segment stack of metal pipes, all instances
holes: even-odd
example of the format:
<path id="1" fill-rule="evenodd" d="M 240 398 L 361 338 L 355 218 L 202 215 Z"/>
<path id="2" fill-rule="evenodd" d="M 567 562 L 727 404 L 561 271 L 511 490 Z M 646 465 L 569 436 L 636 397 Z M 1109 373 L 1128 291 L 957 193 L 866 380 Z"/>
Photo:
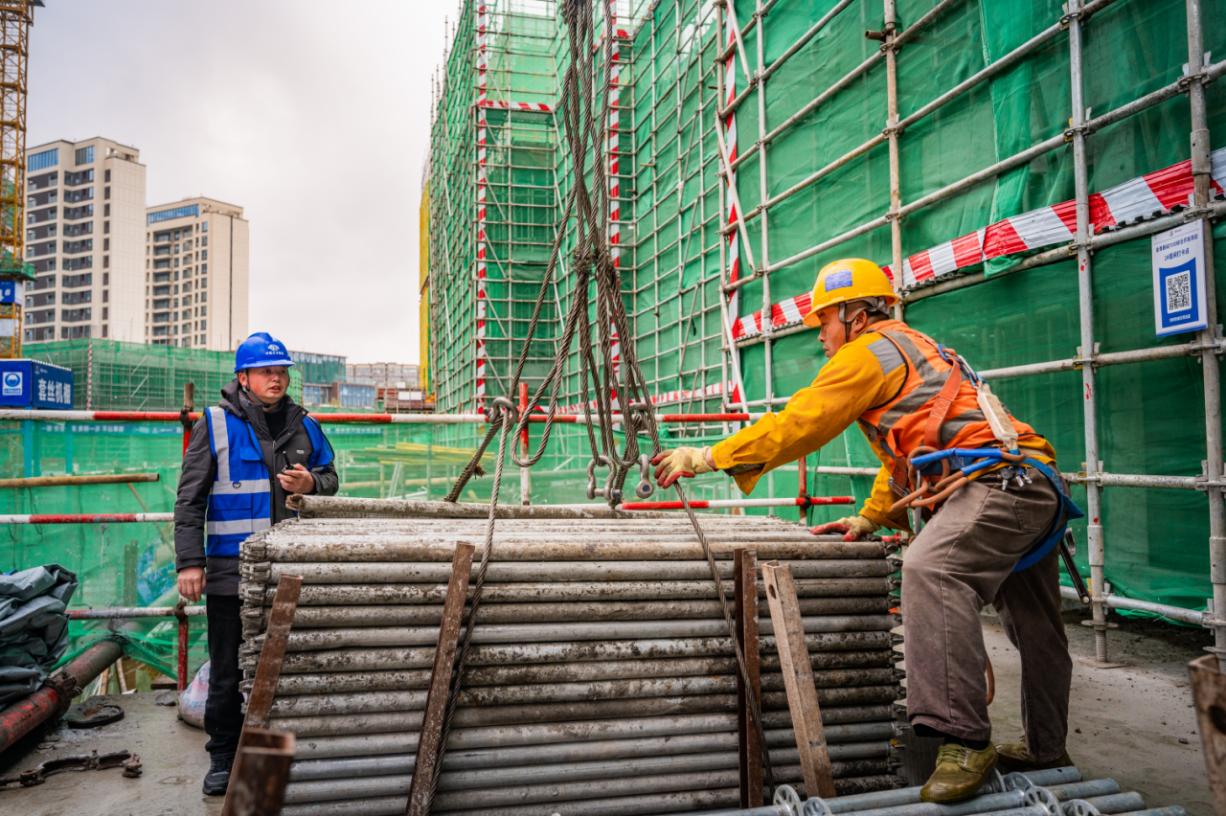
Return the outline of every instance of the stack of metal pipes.
<path id="1" fill-rule="evenodd" d="M 686 518 L 501 519 L 498 524 L 432 811 L 436 813 L 602 815 L 680 812 L 738 805 L 737 662 L 709 566 Z M 474 544 L 478 563 L 484 548 L 485 520 L 468 518 L 301 518 L 249 538 L 241 553 L 245 670 L 253 676 L 278 578 L 302 575 L 303 585 L 271 714 L 271 726 L 296 733 L 298 752 L 286 793 L 285 815 L 404 814 L 454 548 L 459 541 Z M 771 518 L 704 517 L 702 521 L 732 606 L 734 549 L 753 550 L 759 562 L 785 563 L 793 572 L 838 793 L 847 794 L 898 787 L 896 703 L 902 696 L 899 622 L 895 615 L 898 561 L 886 544 L 813 536 L 802 526 Z M 802 775 L 766 601 L 759 601 L 763 726 L 775 783 L 800 782 Z"/>
<path id="2" fill-rule="evenodd" d="M 1070 766 L 1026 773 L 999 774 L 972 799 L 960 803 L 945 805 L 920 802 L 920 786 L 829 799 L 811 798 L 803 801 L 793 788 L 785 785 L 776 790 L 772 804 L 758 808 L 709 811 L 698 816 L 1099 816 L 1103 814 L 1125 814 L 1129 816 L 1187 816 L 1187 810 L 1181 806 L 1147 808 L 1141 793 L 1123 790 L 1114 778 L 1085 780 L 1077 767 Z"/>

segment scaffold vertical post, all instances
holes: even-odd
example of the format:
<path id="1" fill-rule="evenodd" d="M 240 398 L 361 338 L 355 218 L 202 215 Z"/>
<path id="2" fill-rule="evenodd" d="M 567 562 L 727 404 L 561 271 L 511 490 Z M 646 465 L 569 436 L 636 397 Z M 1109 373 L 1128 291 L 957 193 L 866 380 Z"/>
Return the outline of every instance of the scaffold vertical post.
<path id="1" fill-rule="evenodd" d="M 1094 478 L 1100 469 L 1099 446 L 1097 427 L 1097 395 L 1096 374 L 1093 358 L 1096 353 L 1093 308 L 1091 234 L 1086 148 L 1081 15 L 1084 0 L 1070 0 L 1068 8 L 1069 25 L 1071 124 L 1076 223 L 1075 240 L 1077 257 L 1080 342 L 1078 357 L 1089 362 L 1081 366 L 1084 423 L 1083 427 L 1085 454 L 1088 559 L 1091 575 L 1090 587 L 1096 659 L 1101 665 L 1108 661 L 1105 570 L 1105 546 L 1101 516 L 1101 488 Z"/>
<path id="2" fill-rule="evenodd" d="M 1216 348 L 1219 333 L 1215 286 L 1212 229 L 1207 217 L 1204 221 L 1205 307 L 1208 326 L 1200 335 L 1205 348 L 1202 354 L 1202 367 L 1206 436 L 1206 458 L 1204 474 L 1208 483 L 1210 574 L 1213 593 L 1211 615 L 1214 643 L 1211 651 L 1217 656 L 1219 671 L 1226 671 L 1226 509 L 1222 490 L 1215 485 L 1221 481 L 1223 473 L 1223 445 L 1220 371 Z M 1212 177 L 1211 149 L 1203 74 L 1205 62 L 1201 0 L 1187 0 L 1188 86 L 1191 127 L 1190 151 L 1193 182 L 1193 207 L 1201 211 L 1210 204 Z"/>
<path id="3" fill-rule="evenodd" d="M 883 40 L 882 49 L 885 55 L 886 69 L 886 90 L 887 114 L 885 132 L 887 136 L 889 184 L 889 218 L 891 242 L 891 268 L 896 289 L 903 284 L 905 262 L 902 250 L 901 219 L 900 215 L 901 197 L 900 153 L 898 127 L 897 48 L 894 41 L 897 35 L 896 0 L 884 0 L 883 29 Z M 905 311 L 901 297 L 895 304 L 894 317 L 901 320 Z"/>

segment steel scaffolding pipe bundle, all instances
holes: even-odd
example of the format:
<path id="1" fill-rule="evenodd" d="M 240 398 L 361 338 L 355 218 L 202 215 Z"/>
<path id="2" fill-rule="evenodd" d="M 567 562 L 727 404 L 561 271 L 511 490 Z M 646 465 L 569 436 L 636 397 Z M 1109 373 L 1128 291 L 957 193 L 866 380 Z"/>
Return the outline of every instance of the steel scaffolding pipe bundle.
<path id="1" fill-rule="evenodd" d="M 920 787 L 849 795 L 829 799 L 811 798 L 803 801 L 793 788 L 783 786 L 777 790 L 771 805 L 748 809 L 706 811 L 697 816 L 861 816 L 1016 816 L 1099 816 L 1103 814 L 1128 814 L 1132 816 L 1187 816 L 1187 811 L 1181 806 L 1146 808 L 1143 797 L 1137 792 L 1123 790 L 1115 779 L 1084 780 L 1077 768 L 1071 766 L 1025 773 L 999 774 L 981 789 L 977 796 L 965 802 L 944 805 L 920 802 Z"/>
<path id="2" fill-rule="evenodd" d="M 499 521 L 433 808 L 433 812 L 629 814 L 735 806 L 739 799 L 737 666 L 710 570 L 685 518 L 512 518 Z M 299 574 L 303 583 L 270 713 L 270 724 L 299 737 L 285 814 L 404 813 L 415 761 L 455 545 L 484 541 L 483 518 L 420 518 L 304 518 L 284 523 L 245 542 L 241 559 L 245 668 L 254 671 L 279 577 Z M 773 519 L 740 517 L 703 521 L 721 576 L 732 582 L 734 550 L 741 548 L 792 567 L 837 789 L 844 795 L 898 786 L 897 701 L 902 697 L 894 554 L 888 544 L 813 537 L 803 527 Z M 773 630 L 760 603 L 759 654 L 764 734 L 776 783 L 798 782 L 802 776 Z"/>

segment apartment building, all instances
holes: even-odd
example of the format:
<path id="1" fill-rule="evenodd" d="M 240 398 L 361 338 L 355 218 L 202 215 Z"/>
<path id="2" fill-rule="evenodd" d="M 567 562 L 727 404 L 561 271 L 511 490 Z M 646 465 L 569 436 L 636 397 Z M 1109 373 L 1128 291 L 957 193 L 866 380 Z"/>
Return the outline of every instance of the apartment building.
<path id="1" fill-rule="evenodd" d="M 145 220 L 145 324 L 142 338 L 146 343 L 229 351 L 248 336 L 249 228 L 241 207 L 206 197 L 195 197 L 148 208 Z"/>
<path id="2" fill-rule="evenodd" d="M 384 388 L 414 389 L 419 387 L 419 364 L 387 362 L 376 362 L 374 363 L 348 363 L 346 367 L 346 380 L 351 383 L 375 385 Z"/>
<path id="3" fill-rule="evenodd" d="M 33 266 L 36 277 L 28 286 L 24 320 L 24 341 L 29 342 L 96 337 L 135 342 L 144 341 L 145 274 L 143 266 L 146 172 L 136 148 L 98 137 L 80 141 L 58 140 L 26 149 L 26 260 Z"/>

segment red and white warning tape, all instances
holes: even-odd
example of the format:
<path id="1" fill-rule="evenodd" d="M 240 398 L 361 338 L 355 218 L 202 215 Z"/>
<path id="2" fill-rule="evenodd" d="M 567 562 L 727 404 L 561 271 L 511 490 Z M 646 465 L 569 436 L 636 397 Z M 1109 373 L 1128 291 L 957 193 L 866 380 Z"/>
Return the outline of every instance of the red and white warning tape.
<path id="1" fill-rule="evenodd" d="M 722 105 L 729 112 L 722 121 L 725 149 L 727 153 L 724 178 L 725 222 L 726 226 L 735 226 L 742 217 L 735 204 L 735 195 L 737 182 L 735 165 L 738 154 L 736 116 L 732 103 L 736 96 L 736 76 L 735 61 L 736 23 L 733 4 L 726 4 L 725 11 L 724 45 L 728 54 L 723 65 L 724 76 Z M 740 230 L 733 229 L 728 232 L 727 242 L 728 262 L 726 284 L 735 284 L 741 277 L 740 247 Z M 739 311 L 739 287 L 728 294 L 728 315 L 735 317 Z"/>
<path id="2" fill-rule="evenodd" d="M 743 400 L 740 390 L 734 383 L 729 382 L 725 385 L 720 383 L 711 384 L 703 388 L 667 391 L 651 396 L 652 405 L 666 405 L 719 397 L 726 393 L 730 394 L 727 403 L 735 405 Z M 573 415 L 582 414 L 586 411 L 594 411 L 596 406 L 594 401 L 589 401 L 587 408 L 578 403 L 559 407 L 560 414 Z M 537 411 L 544 411 L 539 405 Z"/>
<path id="3" fill-rule="evenodd" d="M 538 103 L 518 102 L 502 100 L 491 100 L 487 98 L 478 103 L 480 107 L 492 109 L 509 110 L 528 112 L 549 113 L 553 112 L 553 107 L 545 103 Z"/>
<path id="4" fill-rule="evenodd" d="M 1075 233 L 1075 202 L 1067 201 L 1007 218 L 904 259 L 901 284 L 889 266 L 883 267 L 904 291 L 943 275 L 992 259 L 1072 241 Z M 1185 161 L 1122 183 L 1090 196 L 1090 220 L 1095 233 L 1165 214 L 1188 203 L 1193 187 L 1190 161 Z M 770 305 L 771 329 L 778 329 L 800 323 L 810 306 L 811 294 L 807 292 Z M 736 318 L 733 324 L 733 338 L 738 340 L 760 334 L 763 330 L 763 313 L 757 312 Z M 1215 197 L 1226 193 L 1226 147 L 1212 153 L 1212 186 Z"/>

